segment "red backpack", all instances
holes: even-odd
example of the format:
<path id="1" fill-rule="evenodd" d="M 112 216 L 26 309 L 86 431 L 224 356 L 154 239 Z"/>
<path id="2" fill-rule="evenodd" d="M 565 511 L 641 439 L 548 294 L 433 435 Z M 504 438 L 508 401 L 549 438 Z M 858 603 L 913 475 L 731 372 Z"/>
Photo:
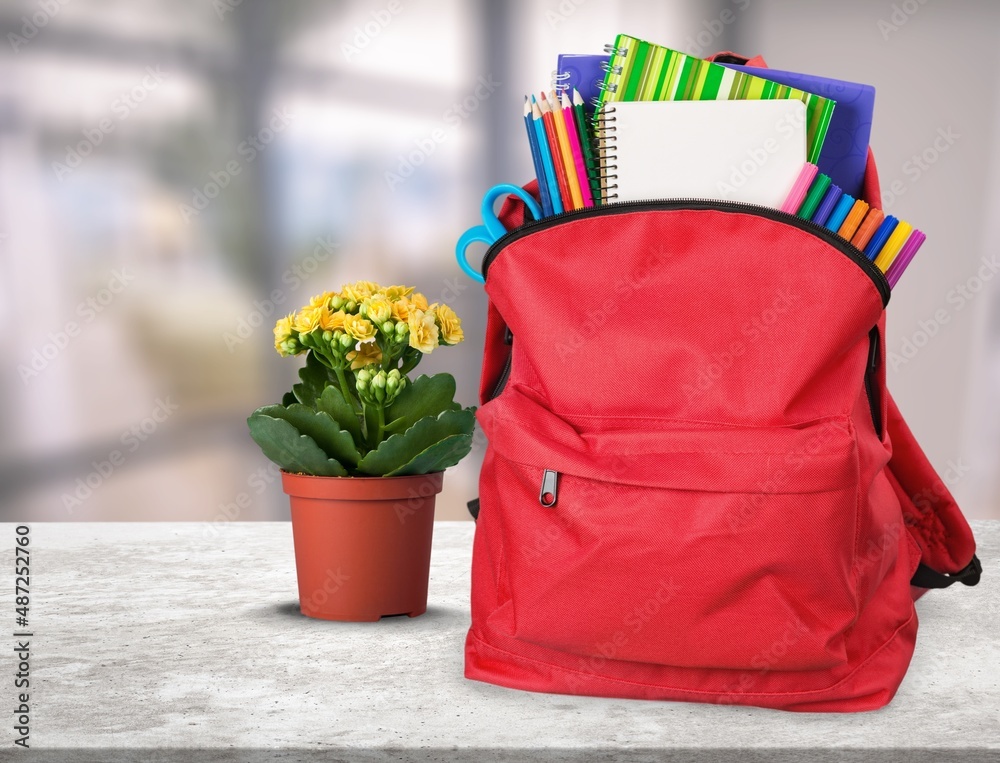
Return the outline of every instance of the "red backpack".
<path id="1" fill-rule="evenodd" d="M 523 203 L 510 197 L 500 216 L 510 232 L 489 249 L 483 263 L 489 307 L 478 419 L 489 441 L 481 473 L 472 573 L 472 622 L 466 642 L 466 677 L 514 688 L 556 693 L 742 704 L 801 711 L 856 711 L 880 708 L 893 698 L 911 659 L 917 627 L 914 601 L 928 588 L 977 583 L 981 572 L 970 527 L 903 420 L 886 388 L 884 337 L 889 287 L 883 275 L 858 250 L 822 227 L 772 209 L 734 203 L 676 200 L 614 204 L 525 223 Z M 864 198 L 880 207 L 877 173 L 869 155 Z"/>

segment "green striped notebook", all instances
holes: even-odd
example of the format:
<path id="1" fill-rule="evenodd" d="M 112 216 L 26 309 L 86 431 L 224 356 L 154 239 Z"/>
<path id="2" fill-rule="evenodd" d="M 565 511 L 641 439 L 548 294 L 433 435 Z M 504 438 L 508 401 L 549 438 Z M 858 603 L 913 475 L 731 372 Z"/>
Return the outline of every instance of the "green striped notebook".
<path id="1" fill-rule="evenodd" d="M 621 101 L 688 100 L 757 100 L 796 99 L 806 104 L 808 162 L 818 162 L 835 104 L 833 100 L 775 83 L 760 77 L 740 72 L 620 33 L 612 47 L 605 47 L 611 57 L 599 98 L 599 108 L 608 102 Z"/>

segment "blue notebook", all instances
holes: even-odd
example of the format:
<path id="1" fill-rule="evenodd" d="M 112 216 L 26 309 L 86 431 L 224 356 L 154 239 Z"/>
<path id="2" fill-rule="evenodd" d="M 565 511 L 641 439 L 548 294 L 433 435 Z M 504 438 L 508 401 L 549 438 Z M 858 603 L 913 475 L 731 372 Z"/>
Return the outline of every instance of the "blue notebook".
<path id="1" fill-rule="evenodd" d="M 571 92 L 574 87 L 584 100 L 587 113 L 593 112 L 596 107 L 601 85 L 605 77 L 604 67 L 609 61 L 608 55 L 575 54 L 559 54 L 557 61 L 557 68 L 553 73 L 553 87 L 558 92 Z"/>
<path id="2" fill-rule="evenodd" d="M 724 64 L 728 68 L 763 77 L 772 81 L 834 100 L 836 104 L 818 163 L 819 171 L 831 177 L 833 184 L 840 186 L 844 193 L 861 198 L 874 109 L 875 91 L 873 86 L 787 71 L 729 64 Z"/>

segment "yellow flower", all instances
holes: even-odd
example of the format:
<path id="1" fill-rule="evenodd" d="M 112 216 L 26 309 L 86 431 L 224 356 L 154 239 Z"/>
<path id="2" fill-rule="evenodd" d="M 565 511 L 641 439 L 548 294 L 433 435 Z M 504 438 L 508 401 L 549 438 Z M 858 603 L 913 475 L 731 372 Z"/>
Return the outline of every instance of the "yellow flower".
<path id="1" fill-rule="evenodd" d="M 425 296 L 418 292 L 416 292 L 409 296 L 409 301 L 412 307 L 414 307 L 422 311 L 427 311 L 429 308 L 428 302 Z"/>
<path id="2" fill-rule="evenodd" d="M 294 323 L 294 328 L 301 334 L 306 334 L 318 327 L 323 308 L 319 307 L 305 307 L 295 316 Z"/>
<path id="3" fill-rule="evenodd" d="M 395 285 L 393 286 L 384 287 L 383 292 L 385 296 L 389 301 L 394 302 L 410 295 L 414 291 L 414 287 L 408 287 L 400 285 Z"/>
<path id="4" fill-rule="evenodd" d="M 376 332 L 375 326 L 369 320 L 357 315 L 347 315 L 344 319 L 344 323 L 343 327 L 346 333 L 360 342 L 369 342 L 374 341 Z"/>
<path id="5" fill-rule="evenodd" d="M 294 331 L 293 324 L 294 314 L 290 314 L 278 320 L 274 328 L 274 345 L 276 350 L 281 356 L 286 357 L 290 354 L 286 351 L 282 345 L 289 339 L 293 337 Z"/>
<path id="6" fill-rule="evenodd" d="M 342 294 L 347 299 L 360 303 L 381 289 L 377 283 L 369 281 L 358 281 L 352 284 L 342 286 Z"/>
<path id="7" fill-rule="evenodd" d="M 310 307 L 328 307 L 330 300 L 334 295 L 334 293 L 328 291 L 310 298 Z"/>
<path id="8" fill-rule="evenodd" d="M 367 313 L 367 317 L 371 320 L 380 325 L 392 317 L 392 306 L 390 302 L 383 297 L 374 296 L 365 301 Z"/>
<path id="9" fill-rule="evenodd" d="M 439 330 L 435 320 L 434 313 L 415 309 L 410 312 L 408 324 L 409 328 L 409 346 L 425 354 L 431 353 L 439 344 Z"/>
<path id="10" fill-rule="evenodd" d="M 392 303 L 392 317 L 395 321 L 408 322 L 410 314 L 412 310 L 412 306 L 410 302 L 406 297 L 403 297 Z"/>
<path id="11" fill-rule="evenodd" d="M 357 370 L 366 366 L 382 362 L 382 351 L 375 342 L 360 344 L 360 349 L 351 351 L 345 356 L 350 363 L 351 370 Z"/>
<path id="12" fill-rule="evenodd" d="M 346 315 L 342 310 L 332 312 L 327 308 L 323 308 L 319 321 L 320 328 L 326 331 L 344 330 Z"/>
<path id="13" fill-rule="evenodd" d="M 464 338 L 464 333 L 461 326 L 461 321 L 455 312 L 447 305 L 441 304 L 434 310 L 441 333 L 441 339 L 444 344 L 453 345 L 460 343 Z"/>

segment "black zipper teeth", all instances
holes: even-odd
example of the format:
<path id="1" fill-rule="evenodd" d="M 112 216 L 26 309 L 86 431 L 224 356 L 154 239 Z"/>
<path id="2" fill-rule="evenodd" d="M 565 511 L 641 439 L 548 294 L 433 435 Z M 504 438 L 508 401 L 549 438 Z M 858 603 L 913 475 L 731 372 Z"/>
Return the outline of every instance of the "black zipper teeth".
<path id="1" fill-rule="evenodd" d="M 512 351 L 507 357 L 500 376 L 491 393 L 489 400 L 495 399 L 504 389 L 510 376 L 512 364 Z"/>
<path id="2" fill-rule="evenodd" d="M 884 275 L 863 252 L 841 237 L 823 226 L 777 209 L 744 202 L 719 201 L 702 199 L 671 199 L 618 202 L 577 210 L 571 210 L 527 222 L 505 234 L 490 246 L 484 257 L 482 268 L 483 278 L 487 275 L 489 266 L 503 248 L 524 236 L 573 220 L 608 214 L 618 214 L 641 210 L 658 211 L 669 211 L 685 209 L 742 212 L 789 224 L 800 229 L 813 234 L 851 258 L 870 278 L 879 290 L 884 307 L 889 303 L 891 289 Z"/>

